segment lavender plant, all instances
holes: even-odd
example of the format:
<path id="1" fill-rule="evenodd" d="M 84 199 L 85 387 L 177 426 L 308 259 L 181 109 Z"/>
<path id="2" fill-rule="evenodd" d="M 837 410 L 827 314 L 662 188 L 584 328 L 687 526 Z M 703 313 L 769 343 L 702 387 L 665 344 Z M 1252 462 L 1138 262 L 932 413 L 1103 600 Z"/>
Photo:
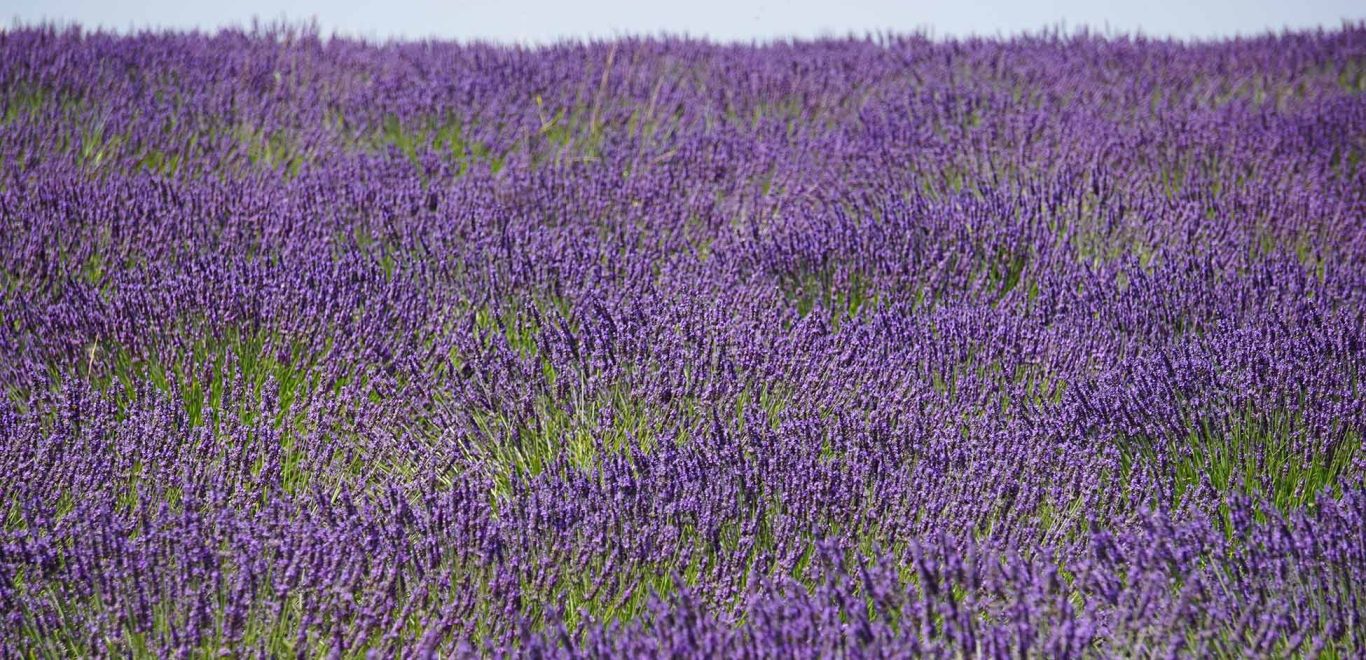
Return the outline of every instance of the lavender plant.
<path id="1" fill-rule="evenodd" d="M 1366 653 L 1366 95 L 1366 25 L 1338 29 L 1194 43 L 1076 33 L 942 42 L 915 35 L 748 45 L 633 38 L 532 48 L 434 42 L 362 43 L 292 26 L 127 36 L 42 25 L 0 31 L 0 656 L 904 656 L 1360 656 Z"/>

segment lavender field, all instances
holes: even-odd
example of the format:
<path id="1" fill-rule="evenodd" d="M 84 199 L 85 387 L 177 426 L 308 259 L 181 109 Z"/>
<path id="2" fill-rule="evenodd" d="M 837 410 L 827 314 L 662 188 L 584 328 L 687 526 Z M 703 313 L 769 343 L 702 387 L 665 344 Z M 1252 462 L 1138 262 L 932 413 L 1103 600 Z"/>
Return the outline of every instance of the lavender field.
<path id="1" fill-rule="evenodd" d="M 140 656 L 395 657 L 431 656 L 933 657 L 1366 656 L 1366 23 L 1337 28 L 1204 43 L 1060 34 L 950 41 L 888 36 L 742 46 L 659 38 L 524 47 L 330 39 L 302 27 L 122 36 L 48 26 L 0 31 L 0 657 Z"/>

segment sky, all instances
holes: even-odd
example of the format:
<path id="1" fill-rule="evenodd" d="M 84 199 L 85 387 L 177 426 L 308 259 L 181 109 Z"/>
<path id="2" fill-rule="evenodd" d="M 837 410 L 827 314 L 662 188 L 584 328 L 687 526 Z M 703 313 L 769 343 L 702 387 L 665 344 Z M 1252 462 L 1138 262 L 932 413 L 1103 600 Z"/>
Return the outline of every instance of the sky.
<path id="1" fill-rule="evenodd" d="M 189 0 L 0 0 L 0 20 L 8 19 L 3 25 L 28 24 L 45 20 L 125 31 L 149 28 L 202 29 L 249 25 L 253 17 L 263 20 L 315 21 L 324 35 L 341 34 L 380 40 L 392 38 L 434 38 L 534 44 L 565 38 L 602 38 L 623 35 L 686 35 L 722 41 L 743 41 L 923 30 L 934 36 L 1006 36 L 1058 25 L 1069 31 L 1083 25 L 1098 31 L 1190 39 L 1260 34 L 1285 28 L 1339 27 L 1343 19 L 1366 21 L 1366 3 L 1359 0 L 1061 0 L 676 0 L 661 2 L 642 0 L 381 0 L 224 0 L 208 2 Z"/>

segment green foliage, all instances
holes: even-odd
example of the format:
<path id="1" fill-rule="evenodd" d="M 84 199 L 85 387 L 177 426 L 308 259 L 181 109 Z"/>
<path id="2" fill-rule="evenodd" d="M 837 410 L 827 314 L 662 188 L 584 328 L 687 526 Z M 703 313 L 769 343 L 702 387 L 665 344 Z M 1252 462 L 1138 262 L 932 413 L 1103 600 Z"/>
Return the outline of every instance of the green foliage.
<path id="1" fill-rule="evenodd" d="M 234 138 L 243 146 L 249 165 L 282 171 L 286 178 L 292 178 L 298 175 L 306 159 L 295 141 L 284 129 L 272 131 L 244 126 L 238 126 L 233 129 Z M 153 164 L 160 164 L 161 160 L 156 160 Z"/>
<path id="2" fill-rule="evenodd" d="M 836 328 L 842 320 L 857 317 L 862 310 L 876 308 L 879 301 L 869 277 L 860 272 L 827 267 L 793 274 L 782 274 L 779 279 L 779 287 L 783 295 L 795 308 L 799 316 L 804 317 L 818 308 L 828 314 Z"/>
<path id="3" fill-rule="evenodd" d="M 430 153 L 441 155 L 456 165 L 458 174 L 464 174 L 476 163 L 486 163 L 492 172 L 497 173 L 505 164 L 505 156 L 492 152 L 488 145 L 467 135 L 465 120 L 454 114 L 426 117 L 405 123 L 396 115 L 385 115 L 376 132 L 351 136 L 350 140 L 363 149 L 379 150 L 391 147 L 396 149 L 416 167 L 423 155 Z"/>
<path id="4" fill-rule="evenodd" d="M 1341 495 L 1341 478 L 1361 449 L 1362 439 L 1343 422 L 1320 437 L 1304 426 L 1301 414 L 1291 409 L 1261 410 L 1249 407 L 1222 418 L 1190 417 L 1182 423 L 1186 435 L 1164 444 L 1139 435 L 1122 440 L 1124 474 L 1131 474 L 1139 465 L 1157 470 L 1158 477 L 1171 484 L 1171 501 L 1157 504 L 1180 506 L 1188 494 L 1208 488 L 1224 500 L 1231 496 L 1242 495 L 1271 503 L 1278 511 L 1287 512 L 1313 507 L 1317 496 L 1325 491 Z"/>

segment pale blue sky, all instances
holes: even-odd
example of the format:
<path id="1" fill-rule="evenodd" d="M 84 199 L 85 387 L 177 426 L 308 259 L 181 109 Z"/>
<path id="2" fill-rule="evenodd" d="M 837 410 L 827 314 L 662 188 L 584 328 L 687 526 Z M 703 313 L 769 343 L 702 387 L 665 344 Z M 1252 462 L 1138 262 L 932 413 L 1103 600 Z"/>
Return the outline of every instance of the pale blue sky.
<path id="1" fill-rule="evenodd" d="M 1095 28 L 1183 38 L 1255 34 L 1282 28 L 1338 27 L 1343 19 L 1366 20 L 1366 2 L 1343 0 L 1135 0 L 1112 2 L 1089 0 L 824 0 L 676 0 L 669 2 L 602 0 L 571 2 L 516 0 L 391 0 L 377 3 L 354 0 L 224 0 L 216 3 L 181 0 L 5 0 L 0 3 L 0 18 L 29 23 L 45 19 L 118 29 L 161 27 L 210 29 L 225 25 L 245 25 L 251 18 L 304 20 L 315 16 L 325 35 L 336 32 L 373 38 L 402 37 L 433 37 L 535 43 L 566 37 L 607 37 L 623 34 L 685 34 L 729 41 L 885 31 L 907 32 L 924 27 L 937 36 L 1006 35 L 1063 23 L 1069 28 L 1084 24 Z"/>

